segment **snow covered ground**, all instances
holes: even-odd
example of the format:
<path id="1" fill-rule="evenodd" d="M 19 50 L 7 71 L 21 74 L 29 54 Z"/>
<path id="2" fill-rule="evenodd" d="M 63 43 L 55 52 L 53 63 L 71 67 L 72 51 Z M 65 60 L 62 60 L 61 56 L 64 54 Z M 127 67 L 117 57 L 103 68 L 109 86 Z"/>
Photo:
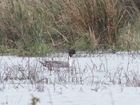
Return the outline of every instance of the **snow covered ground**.
<path id="1" fill-rule="evenodd" d="M 114 54 L 100 54 L 102 55 L 97 54 L 91 55 L 84 57 L 74 57 L 75 63 L 74 73 L 70 75 L 69 74 L 67 69 L 64 69 L 61 71 L 49 73 L 48 68 L 42 66 L 39 61 L 43 59 L 52 59 L 50 58 L 18 57 L 14 56 L 1 56 L 0 59 L 0 105 L 140 105 L 140 55 L 136 54 L 120 53 Z M 65 60 L 66 57 L 61 58 L 57 57 L 53 59 Z M 34 103 L 35 100 L 39 100 L 39 102 Z"/>

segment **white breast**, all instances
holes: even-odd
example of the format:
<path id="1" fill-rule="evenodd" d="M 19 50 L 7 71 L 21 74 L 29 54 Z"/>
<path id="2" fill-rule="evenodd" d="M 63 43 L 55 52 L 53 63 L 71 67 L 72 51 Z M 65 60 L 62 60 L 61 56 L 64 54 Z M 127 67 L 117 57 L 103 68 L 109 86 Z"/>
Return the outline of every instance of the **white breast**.
<path id="1" fill-rule="evenodd" d="M 69 57 L 69 67 L 73 67 L 74 65 L 74 59 L 71 57 Z"/>

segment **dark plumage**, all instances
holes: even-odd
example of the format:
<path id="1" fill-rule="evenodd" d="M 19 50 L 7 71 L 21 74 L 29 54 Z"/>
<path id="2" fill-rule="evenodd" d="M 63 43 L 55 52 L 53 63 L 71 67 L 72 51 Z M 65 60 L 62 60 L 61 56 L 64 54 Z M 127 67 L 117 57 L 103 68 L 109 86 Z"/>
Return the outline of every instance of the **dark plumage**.
<path id="1" fill-rule="evenodd" d="M 74 49 L 70 49 L 68 52 L 70 57 L 72 57 L 76 52 Z"/>

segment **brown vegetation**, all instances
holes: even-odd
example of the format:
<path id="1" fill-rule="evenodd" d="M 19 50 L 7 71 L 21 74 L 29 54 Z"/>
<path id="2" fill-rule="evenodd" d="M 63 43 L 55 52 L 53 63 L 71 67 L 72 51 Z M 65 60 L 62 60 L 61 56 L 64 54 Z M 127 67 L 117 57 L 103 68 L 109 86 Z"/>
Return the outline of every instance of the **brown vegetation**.
<path id="1" fill-rule="evenodd" d="M 127 26 L 128 22 L 133 23 L 139 11 L 139 1 L 135 0 L 57 0 L 59 1 L 53 0 L 2 0 L 0 4 L 0 35 L 1 45 L 8 46 L 11 48 L 18 48 L 20 43 L 25 50 L 34 49 L 38 50 L 41 47 L 34 48 L 35 45 L 42 43 L 41 48 L 48 46 L 48 44 L 57 48 L 57 46 L 62 46 L 62 48 L 70 48 L 74 46 L 78 46 L 74 44 L 81 43 L 86 43 L 87 46 L 92 46 L 91 49 L 96 48 L 100 46 L 108 46 L 115 47 L 120 44 L 118 40 L 120 37 L 123 28 Z M 80 42 L 82 38 L 86 36 L 90 39 L 86 42 Z"/>

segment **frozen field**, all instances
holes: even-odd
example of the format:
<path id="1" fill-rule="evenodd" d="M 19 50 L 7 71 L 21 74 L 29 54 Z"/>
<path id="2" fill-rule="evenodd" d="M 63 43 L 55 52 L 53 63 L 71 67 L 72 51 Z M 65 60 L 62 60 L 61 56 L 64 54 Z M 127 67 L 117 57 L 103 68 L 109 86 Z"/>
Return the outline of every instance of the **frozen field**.
<path id="1" fill-rule="evenodd" d="M 97 54 L 91 55 L 84 57 L 74 57 L 75 64 L 73 68 L 70 68 L 70 73 L 68 68 L 64 69 L 58 68 L 51 72 L 47 68 L 42 66 L 39 62 L 45 59 L 47 60 L 51 60 L 53 59 L 48 57 L 44 58 L 24 57 L 8 56 L 1 56 L 0 59 L 0 105 L 140 105 L 140 55 L 136 54 L 120 53 L 114 54 Z M 61 60 L 65 61 L 67 57 L 52 57 L 56 60 Z M 38 100 L 40 102 L 34 102 Z"/>

